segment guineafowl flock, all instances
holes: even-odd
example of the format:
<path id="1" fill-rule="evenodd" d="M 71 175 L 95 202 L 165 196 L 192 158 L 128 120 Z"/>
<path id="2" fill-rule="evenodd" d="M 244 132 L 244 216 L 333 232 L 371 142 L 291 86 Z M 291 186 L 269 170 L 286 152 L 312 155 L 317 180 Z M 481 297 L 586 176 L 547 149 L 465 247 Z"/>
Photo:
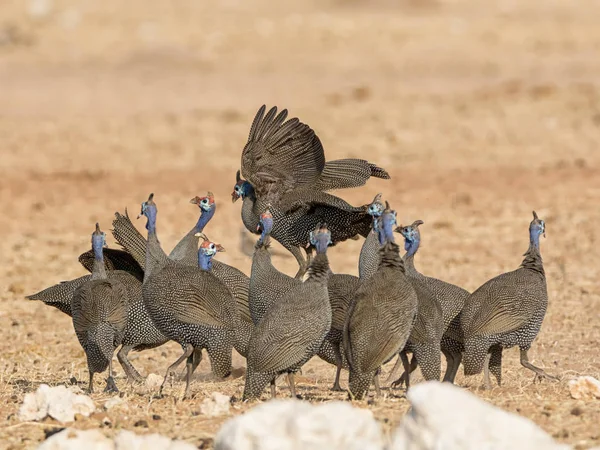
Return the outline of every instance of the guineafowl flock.
<path id="1" fill-rule="evenodd" d="M 162 386 L 185 360 L 187 370 L 185 396 L 190 396 L 190 378 L 206 350 L 215 377 L 226 377 L 231 373 L 233 348 L 248 361 L 243 399 L 260 399 L 268 385 L 275 398 L 277 376 L 286 375 L 292 397 L 297 395 L 293 376 L 315 355 L 337 367 L 333 390 L 342 390 L 339 377 L 343 368 L 349 371 L 349 398 L 364 399 L 372 385 L 379 396 L 381 366 L 397 357 L 397 363 L 388 378 L 393 387 L 410 386 L 410 374 L 419 366 L 426 380 L 441 380 L 441 354 L 446 360 L 445 382 L 453 383 L 461 362 L 466 376 L 484 372 L 485 387 L 490 388 L 490 372 L 501 385 L 502 349 L 519 346 L 522 366 L 545 378 L 555 378 L 529 362 L 528 352 L 545 316 L 548 299 L 539 238 L 545 234 L 545 223 L 534 213 L 529 228 L 529 247 L 518 269 L 493 278 L 471 294 L 463 288 L 420 273 L 414 262 L 420 245 L 422 220 L 398 227 L 394 209 L 378 195 L 369 204 L 354 206 L 327 191 L 364 185 L 370 177 L 389 179 L 387 171 L 363 159 L 326 160 L 321 142 L 313 130 L 297 118 L 287 119 L 287 111 L 261 107 L 252 123 L 232 195 L 233 202 L 242 199 L 241 220 L 249 232 L 257 235 L 250 276 L 216 258 L 226 249 L 203 234 L 216 211 L 217 201 L 212 193 L 191 200 L 201 211 L 197 222 L 168 255 L 158 240 L 158 209 L 153 193 L 141 205 L 140 217 L 145 217 L 147 237 L 139 233 L 126 211 L 115 215 L 112 232 L 121 249 L 108 248 L 99 223 L 94 228 L 91 250 L 81 255 L 78 260 L 91 274 L 52 286 L 26 298 L 50 304 L 72 317 L 75 332 L 88 360 L 89 392 L 93 392 L 93 375 L 108 370 L 105 391 L 119 391 L 111 370 L 114 351 L 130 382 L 144 380 L 128 359 L 128 353 L 157 347 L 171 340 L 181 345 L 183 354 L 167 368 Z M 332 273 L 327 254 L 328 246 L 365 237 L 358 259 L 358 276 Z M 274 267 L 270 251 L 271 238 L 277 241 L 296 258 L 299 268 L 294 278 Z M 395 240 L 400 236 L 404 239 L 404 256 Z M 395 380 L 400 364 L 405 371 Z"/>

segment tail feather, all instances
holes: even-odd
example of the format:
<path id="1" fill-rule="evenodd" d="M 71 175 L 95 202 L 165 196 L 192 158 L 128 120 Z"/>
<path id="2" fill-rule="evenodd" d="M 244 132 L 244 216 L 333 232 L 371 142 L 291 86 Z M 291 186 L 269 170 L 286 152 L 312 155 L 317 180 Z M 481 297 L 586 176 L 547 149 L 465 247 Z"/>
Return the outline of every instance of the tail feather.
<path id="1" fill-rule="evenodd" d="M 124 216 L 118 212 L 115 213 L 115 218 L 112 223 L 113 227 L 112 233 L 115 239 L 133 258 L 138 264 L 142 270 L 145 270 L 146 256 L 146 240 L 133 224 L 130 219 L 126 209 Z"/>
<path id="2" fill-rule="evenodd" d="M 52 306 L 58 309 L 62 312 L 70 316 L 72 315 L 71 308 L 71 300 L 76 289 L 87 281 L 91 279 L 91 275 L 87 275 L 70 281 L 64 281 L 58 284 L 49 287 L 39 292 L 25 297 L 29 300 L 39 300 L 50 306 Z"/>
<path id="3" fill-rule="evenodd" d="M 369 164 L 371 171 L 371 176 L 382 179 L 389 179 L 391 178 L 388 172 L 384 169 L 373 164 L 369 163 Z"/>
<path id="4" fill-rule="evenodd" d="M 390 179 L 389 174 L 383 169 L 365 160 L 357 159 L 342 159 L 327 162 L 314 188 L 324 191 L 335 189 L 351 188 L 361 186 L 365 184 L 371 176 L 384 179 Z"/>

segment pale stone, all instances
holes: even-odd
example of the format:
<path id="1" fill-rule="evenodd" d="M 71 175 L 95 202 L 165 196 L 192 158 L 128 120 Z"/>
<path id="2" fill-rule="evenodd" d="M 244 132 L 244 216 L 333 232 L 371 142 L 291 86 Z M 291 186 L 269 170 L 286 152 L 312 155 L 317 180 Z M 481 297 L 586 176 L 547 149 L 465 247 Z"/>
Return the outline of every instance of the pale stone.
<path id="1" fill-rule="evenodd" d="M 98 430 L 84 430 L 66 429 L 53 435 L 40 444 L 37 450 L 79 450 L 83 449 L 88 450 L 115 450 L 114 442 L 106 437 Z"/>
<path id="2" fill-rule="evenodd" d="M 124 400 L 119 397 L 112 397 L 104 403 L 104 407 L 107 411 L 111 409 L 124 404 Z"/>
<path id="3" fill-rule="evenodd" d="M 45 384 L 41 384 L 38 388 L 36 392 L 26 394 L 24 401 L 19 410 L 19 419 L 25 421 L 32 421 L 41 420 L 49 416 L 61 422 L 73 422 L 76 413 L 87 417 L 96 410 L 93 400 L 89 396 L 77 394 L 64 386 L 51 387 Z"/>
<path id="4" fill-rule="evenodd" d="M 197 450 L 197 447 L 183 441 L 172 440 L 168 437 L 157 434 L 139 435 L 127 430 L 122 430 L 115 438 L 115 450 L 144 450 L 148 449 L 157 450 Z"/>
<path id="5" fill-rule="evenodd" d="M 533 449 L 557 450 L 570 448 L 557 443 L 546 433 L 531 421 L 493 406 L 465 390 L 450 384 L 433 381 L 418 384 L 409 390 L 408 397 L 412 407 L 396 431 L 391 450 L 469 450 L 492 449 L 520 450 Z"/>
<path id="6" fill-rule="evenodd" d="M 302 449 L 355 450 L 383 450 L 383 441 L 380 428 L 369 410 L 356 408 L 346 402 L 333 402 L 316 405 L 296 400 L 273 400 L 259 405 L 242 415 L 231 419 L 222 426 L 215 439 L 215 450 L 298 450 Z"/>
<path id="7" fill-rule="evenodd" d="M 88 430 L 84 431 L 72 429 L 67 429 L 55 434 L 41 444 L 37 450 L 78 450 L 82 449 L 89 450 L 144 450 L 148 449 L 157 450 L 198 450 L 194 445 L 182 441 L 172 440 L 168 437 L 157 434 L 139 435 L 127 430 L 122 430 L 113 440 L 106 437 L 98 430 Z"/>
<path id="8" fill-rule="evenodd" d="M 590 376 L 583 376 L 569 381 L 569 388 L 572 398 L 577 399 L 591 400 L 596 399 L 600 399 L 600 381 Z"/>
<path id="9" fill-rule="evenodd" d="M 213 417 L 221 415 L 228 414 L 230 409 L 230 403 L 231 397 L 218 392 L 212 392 L 211 397 L 203 400 L 200 407 L 200 412 L 204 415 L 209 417 Z"/>
<path id="10" fill-rule="evenodd" d="M 158 390 L 160 387 L 163 381 L 164 377 L 161 376 L 153 373 L 152 373 L 147 376 L 145 381 L 145 385 L 148 390 Z"/>

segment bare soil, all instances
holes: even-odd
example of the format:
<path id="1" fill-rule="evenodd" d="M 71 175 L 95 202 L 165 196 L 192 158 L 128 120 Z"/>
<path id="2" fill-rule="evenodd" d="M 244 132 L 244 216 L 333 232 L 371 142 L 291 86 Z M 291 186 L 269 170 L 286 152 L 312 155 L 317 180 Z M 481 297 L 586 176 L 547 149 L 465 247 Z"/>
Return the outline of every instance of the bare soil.
<path id="1" fill-rule="evenodd" d="M 597 1 L 534 0 L 523 2 L 407 0 L 274 2 L 261 0 L 247 2 L 147 1 L 4 0 L 0 13 L 0 256 L 0 448 L 34 448 L 58 422 L 20 423 L 15 415 L 24 396 L 43 383 L 62 384 L 74 377 L 84 388 L 88 369 L 68 316 L 23 296 L 84 273 L 76 257 L 87 249 L 95 221 L 108 230 L 114 210 L 135 211 L 151 191 L 160 209 L 159 232 L 163 248 L 170 249 L 194 224 L 198 211 L 188 200 L 209 190 L 215 193 L 219 207 L 206 233 L 228 249 L 221 259 L 249 273 L 248 241 L 240 219 L 240 205 L 228 201 L 250 123 L 260 104 L 284 106 L 314 128 L 322 139 L 328 159 L 362 156 L 390 170 L 392 181 L 372 180 L 364 188 L 338 193 L 356 205 L 368 203 L 376 192 L 383 192 L 405 224 L 421 218 L 423 243 L 416 262 L 421 271 L 473 290 L 491 277 L 518 266 L 527 247 L 527 228 L 533 208 L 547 222 L 547 237 L 542 244 L 550 301 L 545 323 L 529 355 L 534 363 L 561 377 L 561 381 L 534 383 L 532 374 L 520 366 L 516 348 L 505 353 L 503 386 L 483 392 L 481 377 L 457 376 L 457 384 L 498 406 L 531 419 L 557 439 L 583 449 L 600 444 L 600 402 L 571 399 L 567 381 L 582 374 L 600 378 L 600 256 L 597 250 L 600 192 L 600 32 Z M 74 422 L 76 428 L 103 428 L 108 435 L 121 428 L 161 433 L 207 447 L 226 417 L 209 419 L 198 413 L 201 401 L 216 390 L 241 399 L 244 360 L 236 356 L 234 378 L 224 381 L 213 380 L 207 360 L 199 368 L 192 387 L 194 399 L 180 402 L 184 383 L 178 382 L 159 400 L 139 386 L 127 386 L 119 366 L 117 383 L 127 399 L 124 406 Z M 303 370 L 298 392 L 313 403 L 347 397 L 330 391 L 335 369 L 315 358 Z M 386 430 L 392 430 L 409 407 L 401 392 L 386 391 L 387 399 L 355 403 L 371 410 Z M 134 356 L 134 363 L 142 373 L 162 373 L 181 351 L 172 343 Z M 356 274 L 360 241 L 350 241 L 330 249 L 332 265 L 335 272 Z M 295 273 L 296 262 L 279 247 L 274 261 L 283 271 Z M 252 406 L 235 401 L 230 415 L 239 414 Z M 109 397 L 100 393 L 92 395 L 99 405 Z M 290 395 L 284 383 L 279 396 Z"/>

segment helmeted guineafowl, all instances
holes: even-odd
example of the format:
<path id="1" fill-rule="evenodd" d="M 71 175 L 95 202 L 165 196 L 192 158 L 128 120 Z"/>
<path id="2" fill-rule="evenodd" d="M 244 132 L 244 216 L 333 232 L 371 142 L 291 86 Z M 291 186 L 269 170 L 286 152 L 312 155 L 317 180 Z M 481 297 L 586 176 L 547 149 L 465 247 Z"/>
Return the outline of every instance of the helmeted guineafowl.
<path id="1" fill-rule="evenodd" d="M 224 283 L 234 296 L 240 319 L 239 324 L 240 328 L 239 341 L 235 348 L 242 356 L 246 357 L 246 348 L 252 329 L 252 322 L 250 314 L 248 299 L 249 286 L 250 278 L 237 268 L 217 260 L 213 259 L 211 273 Z M 198 267 L 198 244 L 199 238 L 197 234 L 203 230 L 215 213 L 217 205 L 213 194 L 209 191 L 206 196 L 193 198 L 190 203 L 198 205 L 201 212 L 198 220 L 194 227 L 185 235 L 170 254 L 168 259 L 178 258 L 177 262 L 192 267 Z M 127 214 L 123 215 L 117 213 L 113 225 L 113 234 L 120 245 L 133 255 L 136 260 L 145 266 L 139 259 L 145 259 L 146 249 L 146 240 L 132 223 Z M 164 261 L 164 253 L 157 252 L 158 256 L 154 256 L 153 261 Z M 201 355 L 194 354 L 194 371 L 201 358 Z"/>
<path id="2" fill-rule="evenodd" d="M 238 170 L 232 200 L 243 199 L 242 220 L 249 232 L 256 233 L 260 214 L 269 206 L 274 219 L 274 225 L 271 235 L 295 256 L 300 266 L 297 277 L 304 273 L 307 263 L 300 249 L 307 249 L 309 232 L 320 222 L 327 222 L 334 244 L 359 235 L 366 236 L 370 229 L 370 220 L 364 207 L 354 207 L 338 197 L 323 192 L 331 189 L 361 186 L 371 177 L 390 178 L 386 171 L 364 160 L 345 159 L 326 163 L 323 149 L 319 139 L 311 128 L 296 118 L 287 120 L 287 110 L 282 110 L 278 115 L 276 106 L 265 114 L 266 109 L 263 104 L 256 115 L 251 127 L 248 140 L 242 152 L 241 173 L 247 180 L 242 179 Z"/>
<path id="3" fill-rule="evenodd" d="M 72 320 L 77 337 L 86 354 L 89 373 L 89 391 L 93 393 L 93 378 L 95 373 L 103 372 L 108 366 L 109 374 L 105 391 L 112 392 L 118 392 L 113 376 L 112 367 L 112 360 L 115 349 L 121 344 L 127 323 L 128 301 L 127 292 L 123 284 L 115 279 L 108 279 L 102 252 L 105 243 L 105 236 L 96 223 L 96 229 L 92 235 L 92 247 L 96 256 L 91 278 L 75 290 L 72 301 Z"/>
<path id="4" fill-rule="evenodd" d="M 372 276 L 377 270 L 379 266 L 380 256 L 380 250 L 381 246 L 379 241 L 378 226 L 378 220 L 385 209 L 385 205 L 380 200 L 382 194 L 377 194 L 373 201 L 368 207 L 367 212 L 372 218 L 371 229 L 364 241 L 360 251 L 358 271 L 360 280 L 364 281 Z"/>
<path id="5" fill-rule="evenodd" d="M 291 277 L 275 268 L 272 264 L 270 250 L 271 243 L 270 236 L 273 224 L 273 217 L 268 209 L 260 217 L 258 227 L 261 233 L 256 243 L 253 256 L 250 280 L 249 297 L 250 314 L 256 326 L 275 302 L 285 295 L 288 291 L 301 284 L 301 280 Z"/>
<path id="6" fill-rule="evenodd" d="M 466 299 L 471 294 L 462 288 L 435 278 L 426 276 L 417 271 L 414 264 L 414 258 L 419 248 L 421 239 L 419 227 L 424 221 L 418 220 L 408 226 L 399 226 L 395 231 L 404 236 L 406 253 L 404 259 L 406 273 L 409 278 L 415 279 L 425 284 L 441 307 L 444 333 L 441 340 L 441 350 L 446 359 L 447 365 L 444 381 L 453 382 L 462 357 L 463 342 L 459 315 Z M 411 372 L 416 366 L 416 360 L 413 356 L 411 363 Z M 391 372 L 390 379 L 394 376 L 394 371 Z"/>
<path id="7" fill-rule="evenodd" d="M 267 210 L 260 218 L 259 226 L 261 233 L 257 241 L 253 258 L 250 286 L 250 302 L 252 318 L 257 324 L 271 306 L 290 290 L 302 283 L 299 279 L 291 277 L 281 272 L 274 267 L 271 261 L 270 248 L 270 233 L 273 221 L 271 213 Z M 340 274 L 330 274 L 328 282 L 328 293 L 332 311 L 332 326 L 317 354 L 322 359 L 331 364 L 336 365 L 337 369 L 333 389 L 340 390 L 339 380 L 341 368 L 349 368 L 340 348 L 345 314 L 352 295 L 358 286 L 358 278 L 350 275 Z"/>
<path id="8" fill-rule="evenodd" d="M 122 341 L 122 345 L 117 353 L 117 357 L 128 378 L 133 381 L 141 382 L 143 378 L 133 366 L 129 360 L 128 355 L 131 350 L 138 351 L 154 348 L 167 342 L 168 338 L 158 331 L 152 322 L 143 303 L 141 287 L 144 271 L 131 256 L 123 257 L 124 251 L 107 248 L 103 248 L 104 262 L 108 278 L 121 283 L 125 288 L 128 298 L 127 324 Z M 32 300 L 40 300 L 49 305 L 57 308 L 72 317 L 71 305 L 74 293 L 81 286 L 92 279 L 92 275 L 87 275 L 73 280 L 62 282 L 27 297 Z M 93 271 L 94 259 L 88 265 L 89 259 L 86 252 L 78 259 Z M 111 270 L 118 267 L 125 270 Z"/>
<path id="9" fill-rule="evenodd" d="M 275 379 L 279 374 L 288 373 L 288 379 L 292 396 L 296 396 L 293 376 L 308 360 L 318 352 L 331 326 L 331 308 L 328 296 L 327 285 L 329 274 L 329 264 L 326 252 L 330 242 L 330 234 L 327 228 L 321 227 L 311 233 L 310 242 L 315 246 L 317 253 L 309 267 L 305 281 L 295 287 L 271 306 L 255 328 L 250 343 L 247 361 L 247 370 L 243 398 L 246 400 L 259 398 L 267 384 L 271 383 L 271 394 L 275 395 Z"/>
<path id="10" fill-rule="evenodd" d="M 463 330 L 465 351 L 463 361 L 465 375 L 474 375 L 480 373 L 483 368 L 486 389 L 491 387 L 489 373 L 490 371 L 501 385 L 501 371 L 502 349 L 519 345 L 521 365 L 536 373 L 536 377 L 556 378 L 530 363 L 528 357 L 528 352 L 541 327 L 546 311 L 548 302 L 545 273 L 539 247 L 539 237 L 545 234 L 545 224 L 534 211 L 532 220 L 529 227 L 529 247 L 519 268 L 491 279 L 471 294 L 467 299 L 461 314 L 461 325 Z"/>
<path id="11" fill-rule="evenodd" d="M 148 200 L 142 204 L 141 215 L 146 216 L 148 234 L 146 271 L 153 258 L 156 262 L 151 274 L 145 278 L 142 288 L 144 303 L 156 327 L 169 338 L 179 343 L 184 351 L 183 355 L 168 368 L 161 390 L 172 371 L 187 358 L 186 387 L 184 397 L 188 396 L 193 363 L 193 349 L 207 349 L 214 374 L 219 377 L 227 377 L 231 371 L 231 353 L 235 338 L 237 319 L 237 311 L 235 301 L 229 289 L 217 278 L 208 271 L 178 263 L 160 255 L 164 255 L 157 237 L 156 228 L 157 209 L 151 194 Z M 199 264 L 202 256 L 199 250 Z"/>
<path id="12" fill-rule="evenodd" d="M 394 243 L 393 228 L 396 222 L 396 213 L 387 207 L 380 218 L 379 229 L 380 240 L 383 244 L 380 250 L 381 256 L 377 272 L 365 281 L 356 292 L 348 311 L 344 328 L 343 344 L 350 367 L 350 381 L 349 385 L 350 395 L 356 399 L 362 399 L 373 381 L 379 396 L 379 384 L 376 375 L 382 365 L 405 347 L 417 312 L 417 295 L 404 273 L 404 263 L 399 254 L 399 247 Z"/>

